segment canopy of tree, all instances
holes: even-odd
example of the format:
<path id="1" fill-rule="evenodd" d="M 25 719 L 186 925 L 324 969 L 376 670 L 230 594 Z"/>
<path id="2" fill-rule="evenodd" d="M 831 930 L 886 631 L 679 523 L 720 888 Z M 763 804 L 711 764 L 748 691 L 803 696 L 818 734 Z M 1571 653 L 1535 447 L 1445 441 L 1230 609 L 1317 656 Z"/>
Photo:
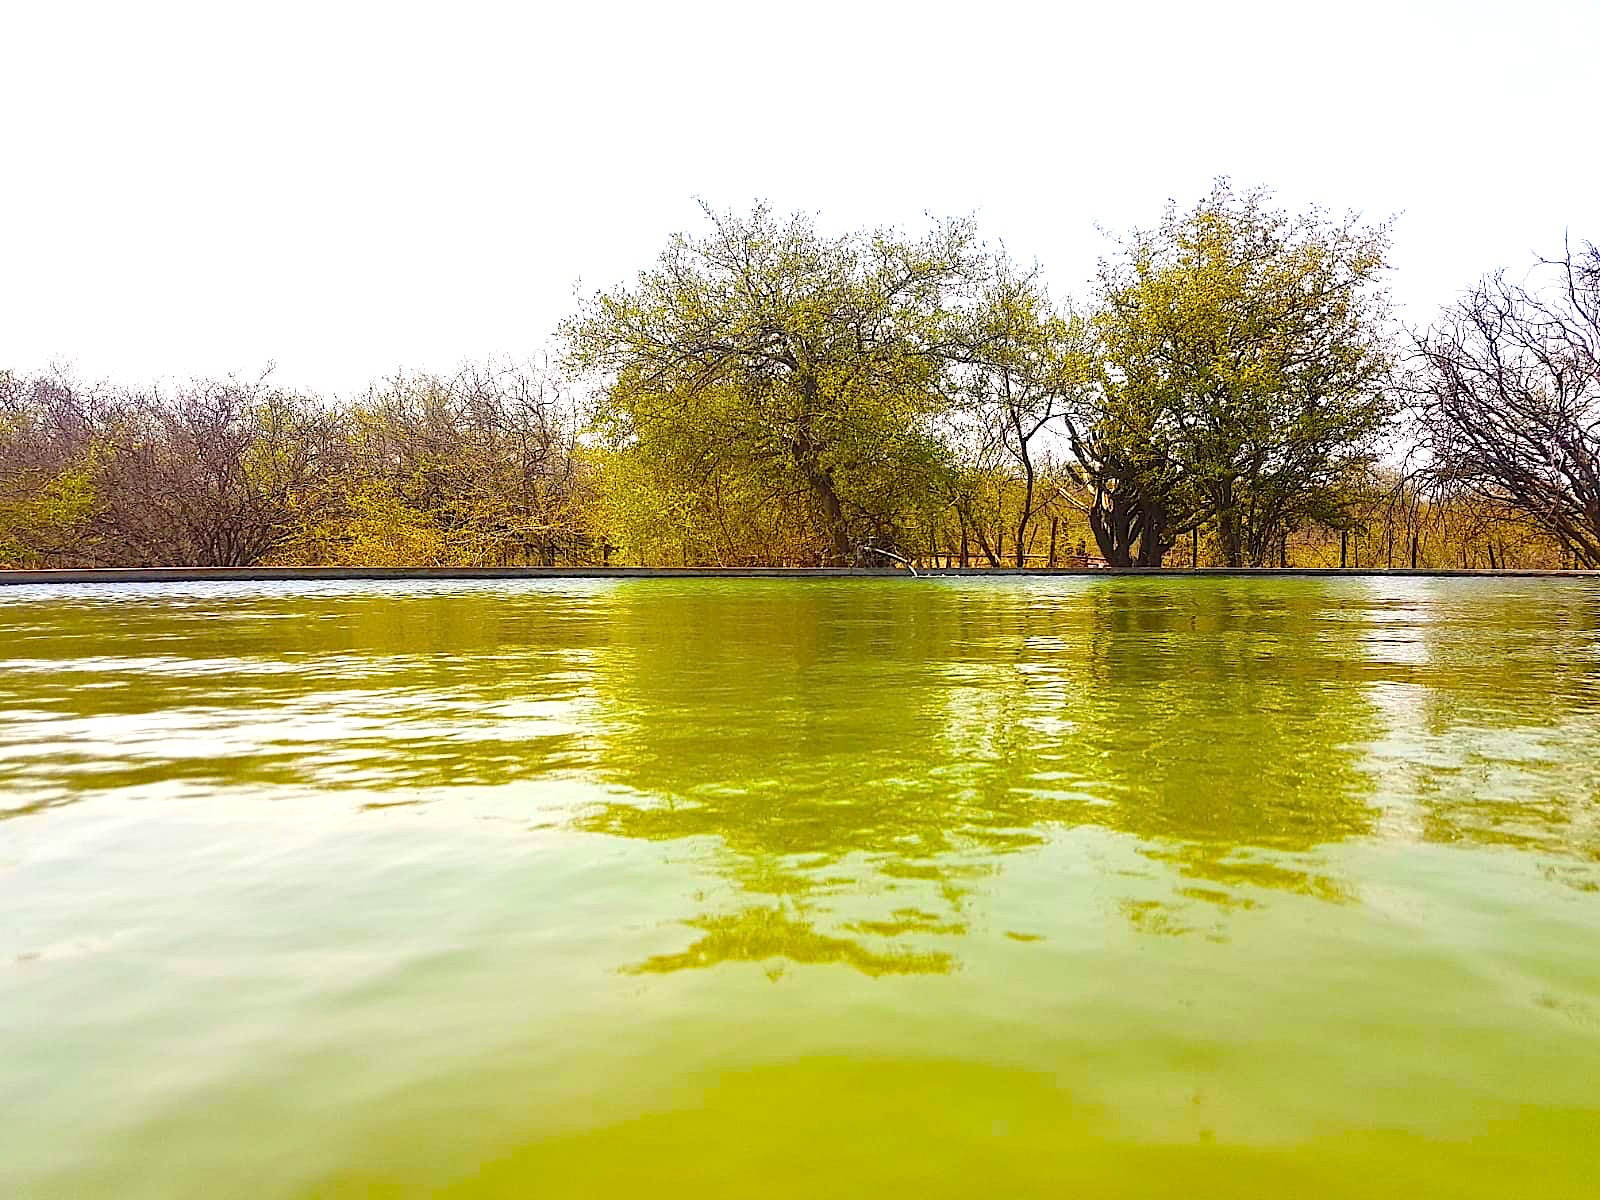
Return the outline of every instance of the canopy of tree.
<path id="1" fill-rule="evenodd" d="M 1311 212 L 1294 219 L 1272 209 L 1264 191 L 1237 194 L 1221 183 L 1191 213 L 1180 214 L 1171 206 L 1158 229 L 1130 236 L 1118 258 L 1101 264 L 1096 293 L 1097 379 L 1089 404 L 1068 419 L 1075 455 L 1093 494 L 1090 523 L 1108 560 L 1158 566 L 1179 537 L 1202 524 L 1214 523 L 1228 565 L 1267 565 L 1285 533 L 1312 523 L 1339 528 L 1352 523 L 1362 491 L 1372 478 L 1375 446 L 1390 414 L 1388 316 L 1379 277 L 1385 266 L 1387 231 Z"/>
<path id="2" fill-rule="evenodd" d="M 824 239 L 803 216 L 779 221 L 760 206 L 747 218 L 708 212 L 712 230 L 703 238 L 678 237 L 636 284 L 591 298 L 568 329 L 574 368 L 605 381 L 596 415 L 611 450 L 635 458 L 640 472 L 690 513 L 707 550 L 737 556 L 741 544 L 778 548 L 805 558 L 851 561 L 863 547 L 900 551 L 931 498 L 942 491 L 949 464 L 936 435 L 942 410 L 940 337 L 945 315 L 976 268 L 971 225 L 951 222 L 917 242 L 882 232 Z"/>

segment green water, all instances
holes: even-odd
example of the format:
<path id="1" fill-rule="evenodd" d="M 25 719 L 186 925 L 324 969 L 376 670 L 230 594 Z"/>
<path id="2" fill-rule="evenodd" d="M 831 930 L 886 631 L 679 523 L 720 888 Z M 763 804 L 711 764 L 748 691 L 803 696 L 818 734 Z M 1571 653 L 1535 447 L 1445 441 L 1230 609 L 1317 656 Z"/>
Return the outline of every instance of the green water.
<path id="1" fill-rule="evenodd" d="M 611 581 L 498 585 L 263 585 L 0 590 L 0 1195 L 28 1197 L 407 1196 L 1593 1196 L 1600 1176 L 1600 585 L 1580 580 L 1138 579 L 1061 580 Z"/>

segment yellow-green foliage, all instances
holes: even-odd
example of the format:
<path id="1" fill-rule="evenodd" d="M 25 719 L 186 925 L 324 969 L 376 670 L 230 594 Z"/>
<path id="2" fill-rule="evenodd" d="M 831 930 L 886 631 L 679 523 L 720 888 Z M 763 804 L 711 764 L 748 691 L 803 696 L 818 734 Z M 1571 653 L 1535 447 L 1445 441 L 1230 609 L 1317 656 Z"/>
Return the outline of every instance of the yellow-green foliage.
<path id="1" fill-rule="evenodd" d="M 826 238 L 804 216 L 781 220 L 759 205 L 748 217 L 707 212 L 713 228 L 702 238 L 679 236 L 636 284 L 593 296 L 567 328 L 571 364 L 601 386 L 600 428 L 615 453 L 639 459 L 629 478 L 649 480 L 661 503 L 649 529 L 628 521 L 624 536 L 644 552 L 717 562 L 750 558 L 849 561 L 862 545 L 901 540 L 908 517 L 903 501 L 908 487 L 924 498 L 936 480 L 924 477 L 937 450 L 931 427 L 942 407 L 939 356 L 933 351 L 947 303 L 963 281 L 972 256 L 973 232 L 966 222 L 947 223 L 917 242 L 885 232 Z"/>
<path id="2" fill-rule="evenodd" d="M 429 514 L 417 510 L 379 484 L 370 483 L 349 497 L 348 517 L 342 526 L 338 561 L 354 565 L 443 565 L 448 559 L 447 540 Z"/>
<path id="3" fill-rule="evenodd" d="M 45 480 L 40 485 L 16 495 L 0 497 L 0 566 L 23 567 L 38 565 L 44 556 L 43 547 L 70 546 L 93 511 L 94 501 L 93 467 L 84 462 Z"/>

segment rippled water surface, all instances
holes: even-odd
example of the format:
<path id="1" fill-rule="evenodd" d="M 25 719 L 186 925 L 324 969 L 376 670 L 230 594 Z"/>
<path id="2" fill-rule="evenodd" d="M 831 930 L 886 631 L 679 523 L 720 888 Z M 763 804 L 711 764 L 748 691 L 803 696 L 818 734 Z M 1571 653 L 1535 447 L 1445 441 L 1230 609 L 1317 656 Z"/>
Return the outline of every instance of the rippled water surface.
<path id="1" fill-rule="evenodd" d="M 1056 580 L 609 581 L 514 584 L 192 585 L 0 590 L 0 1195 L 29 1197 L 794 1195 L 1594 1196 L 1600 1176 L 1600 586 L 1591 581 L 1123 578 Z"/>

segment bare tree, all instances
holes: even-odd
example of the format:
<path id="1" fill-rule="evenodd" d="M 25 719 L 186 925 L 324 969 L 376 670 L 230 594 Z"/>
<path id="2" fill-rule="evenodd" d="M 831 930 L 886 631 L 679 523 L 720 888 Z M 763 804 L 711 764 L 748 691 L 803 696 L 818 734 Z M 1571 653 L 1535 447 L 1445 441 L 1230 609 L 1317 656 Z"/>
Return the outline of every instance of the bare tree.
<path id="1" fill-rule="evenodd" d="M 1569 246 L 1561 259 L 1540 261 L 1529 282 L 1512 283 L 1500 272 L 1479 281 L 1426 332 L 1417 335 L 1413 395 L 1418 411 L 1419 444 L 1415 472 L 1438 493 L 1471 495 L 1516 509 L 1551 533 L 1579 564 L 1600 565 L 1600 249 L 1591 242 L 1575 255 Z"/>
<path id="2" fill-rule="evenodd" d="M 166 394 L 156 390 L 120 393 L 96 413 L 104 459 L 97 472 L 95 508 L 84 549 L 99 561 L 117 565 L 247 566 L 261 561 L 307 519 L 319 500 L 318 485 L 326 477 L 329 454 L 337 444 L 338 418 L 332 409 L 318 401 L 270 386 L 266 381 L 199 381 Z"/>
<path id="3" fill-rule="evenodd" d="M 573 502 L 580 485 L 576 406 L 557 378 L 540 364 L 488 362 L 465 366 L 453 376 L 398 375 L 374 387 L 352 407 L 352 474 L 345 487 L 353 493 L 375 486 L 443 535 L 453 556 L 476 562 L 506 562 L 531 557 L 553 566 L 558 550 L 575 560 L 587 553 L 587 539 L 578 531 Z"/>
<path id="4" fill-rule="evenodd" d="M 23 376 L 0 370 L 0 562 L 34 564 L 87 562 L 75 554 L 92 507 L 92 470 L 96 458 L 96 396 L 79 385 L 62 370 L 43 375 Z"/>

